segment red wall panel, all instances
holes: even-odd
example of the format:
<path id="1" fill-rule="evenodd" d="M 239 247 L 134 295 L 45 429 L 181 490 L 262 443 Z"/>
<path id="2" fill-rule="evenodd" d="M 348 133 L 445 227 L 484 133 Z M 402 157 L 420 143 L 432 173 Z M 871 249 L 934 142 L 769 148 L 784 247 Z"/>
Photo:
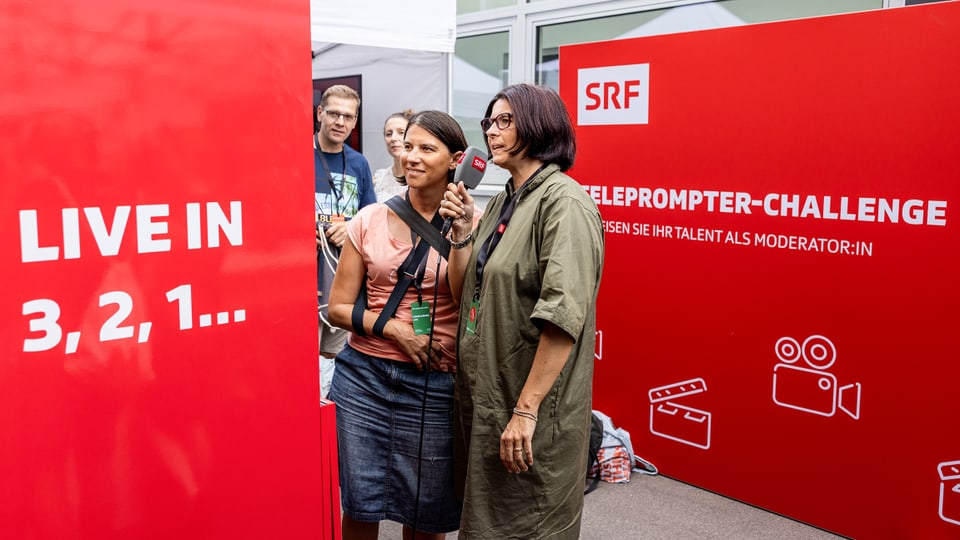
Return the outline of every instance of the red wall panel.
<path id="1" fill-rule="evenodd" d="M 576 123 L 580 150 L 573 174 L 599 204 L 606 226 L 607 258 L 599 302 L 598 329 L 602 335 L 596 368 L 594 405 L 630 431 L 638 454 L 653 461 L 664 474 L 833 531 L 860 538 L 954 538 L 960 535 L 960 516 L 956 514 L 960 451 L 955 392 L 960 370 L 957 330 L 960 320 L 960 214 L 960 100 L 960 3 L 951 3 L 565 47 L 561 49 L 561 92 Z"/>
<path id="2" fill-rule="evenodd" d="M 0 265 L 5 284 L 0 290 L 0 530 L 5 538 L 307 538 L 321 531 L 319 399 L 311 205 L 309 3 L 300 0 L 220 2 L 171 0 L 163 2 L 34 0 L 6 2 L 0 8 L 0 63 L 4 89 L 0 96 Z"/>

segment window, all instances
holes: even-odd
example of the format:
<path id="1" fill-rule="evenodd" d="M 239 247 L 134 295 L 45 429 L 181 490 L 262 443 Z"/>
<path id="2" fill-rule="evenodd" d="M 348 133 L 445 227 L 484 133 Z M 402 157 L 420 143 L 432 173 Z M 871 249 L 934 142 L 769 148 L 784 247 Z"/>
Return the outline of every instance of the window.
<path id="1" fill-rule="evenodd" d="M 479 123 L 491 98 L 509 82 L 509 32 L 504 31 L 461 38 L 456 40 L 453 64 L 453 114 L 464 130 L 470 145 L 484 148 L 484 138 Z"/>
<path id="2" fill-rule="evenodd" d="M 517 0 L 457 0 L 457 15 L 461 14 L 488 10 L 503 7 L 512 6 L 517 4 Z"/>
<path id="3" fill-rule="evenodd" d="M 664 9 L 640 11 L 606 17 L 592 18 L 585 12 L 580 20 L 538 26 L 535 56 L 534 82 L 558 89 L 558 55 L 560 46 L 570 44 L 734 26 L 739 25 L 876 9 L 884 8 L 884 0 L 726 0 L 715 2 L 702 2 Z"/>

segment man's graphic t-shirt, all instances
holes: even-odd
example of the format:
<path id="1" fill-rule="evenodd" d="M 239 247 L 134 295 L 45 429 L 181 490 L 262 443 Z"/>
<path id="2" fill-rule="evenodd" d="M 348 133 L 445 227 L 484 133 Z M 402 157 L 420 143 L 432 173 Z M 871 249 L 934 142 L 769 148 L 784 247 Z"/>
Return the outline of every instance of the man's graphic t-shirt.
<path id="1" fill-rule="evenodd" d="M 321 220 L 335 216 L 341 216 L 346 219 L 352 218 L 361 208 L 376 201 L 371 172 L 367 161 L 362 155 L 351 148 L 345 146 L 343 152 L 331 153 L 315 151 L 315 213 L 319 215 Z"/>

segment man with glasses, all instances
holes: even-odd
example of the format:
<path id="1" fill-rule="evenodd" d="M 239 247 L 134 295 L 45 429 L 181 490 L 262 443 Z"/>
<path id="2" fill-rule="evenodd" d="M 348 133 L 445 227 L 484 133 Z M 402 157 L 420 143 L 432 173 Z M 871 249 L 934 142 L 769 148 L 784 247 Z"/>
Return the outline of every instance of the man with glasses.
<path id="1" fill-rule="evenodd" d="M 333 85 L 324 92 L 316 112 L 319 128 L 314 137 L 315 173 L 315 197 L 318 279 L 318 293 L 321 397 L 325 397 L 332 381 L 335 357 L 346 343 L 348 332 L 331 326 L 328 322 L 326 306 L 340 249 L 347 239 L 346 224 L 361 208 L 376 201 L 371 170 L 364 156 L 345 144 L 356 124 L 361 99 L 354 89 L 344 85 Z"/>

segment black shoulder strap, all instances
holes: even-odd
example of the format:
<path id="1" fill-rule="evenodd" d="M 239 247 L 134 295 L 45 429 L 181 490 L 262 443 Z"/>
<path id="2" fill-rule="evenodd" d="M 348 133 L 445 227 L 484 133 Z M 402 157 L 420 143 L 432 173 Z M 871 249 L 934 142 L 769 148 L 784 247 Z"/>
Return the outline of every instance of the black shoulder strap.
<path id="1" fill-rule="evenodd" d="M 354 333 L 360 336 L 365 336 L 367 335 L 363 327 L 363 316 L 367 303 L 367 292 L 365 284 L 360 287 L 359 294 L 352 311 L 351 321 Z"/>
<path id="2" fill-rule="evenodd" d="M 601 479 L 602 472 L 599 462 L 599 451 L 602 444 L 603 428 L 603 424 L 599 417 L 595 414 L 591 413 L 591 427 L 589 439 L 587 472 L 588 474 L 595 464 L 598 468 L 589 487 L 585 489 L 584 495 L 589 494 L 597 488 Z"/>
<path id="3" fill-rule="evenodd" d="M 414 210 L 407 199 L 398 195 L 385 202 L 422 240 L 415 245 L 405 261 L 398 270 L 398 280 L 387 302 L 378 317 L 373 329 L 374 335 L 383 338 L 382 333 L 389 319 L 393 317 L 405 293 L 416 278 L 417 269 L 428 254 L 430 246 L 436 249 L 444 259 L 448 257 L 450 245 L 439 233 L 444 222 L 437 212 L 432 221 L 428 222 Z M 363 287 L 355 305 L 351 316 L 355 334 L 365 335 L 362 324 L 362 316 L 366 306 L 366 288 Z"/>
<path id="4" fill-rule="evenodd" d="M 442 228 L 443 221 L 437 212 L 431 222 L 427 222 L 419 213 L 414 210 L 407 198 L 397 195 L 384 202 L 392 210 L 415 232 L 424 239 L 445 258 L 448 258 L 450 249 L 449 242 L 441 236 L 439 232 Z"/>
<path id="5" fill-rule="evenodd" d="M 383 330 L 389 320 L 395 313 L 405 293 L 416 278 L 416 273 L 421 261 L 427 256 L 430 246 L 426 241 L 421 240 L 411 251 L 403 265 L 398 270 L 398 280 L 387 302 L 378 317 L 373 328 L 374 335 L 383 338 Z"/>
<path id="6" fill-rule="evenodd" d="M 596 474 L 592 480 L 589 487 L 584 490 L 584 495 L 588 494 L 594 491 L 598 486 L 601 479 L 601 472 L 598 465 L 598 470 Z M 592 461 L 591 465 L 597 462 L 596 456 L 594 456 L 591 461 Z"/>

